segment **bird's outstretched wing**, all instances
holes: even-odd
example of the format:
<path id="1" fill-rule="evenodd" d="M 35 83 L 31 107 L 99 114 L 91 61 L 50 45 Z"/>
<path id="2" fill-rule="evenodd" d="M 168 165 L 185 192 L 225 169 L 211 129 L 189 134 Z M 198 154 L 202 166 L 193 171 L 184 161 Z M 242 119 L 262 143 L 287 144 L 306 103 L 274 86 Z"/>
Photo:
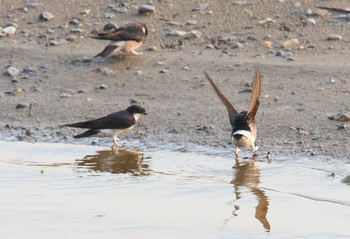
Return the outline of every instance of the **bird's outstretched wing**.
<path id="1" fill-rule="evenodd" d="M 116 112 L 101 118 L 95 119 L 93 120 L 64 125 L 64 126 L 80 128 L 95 129 L 121 129 L 128 128 L 135 124 L 135 120 L 133 116 L 125 110 L 117 112 Z"/>
<path id="2" fill-rule="evenodd" d="M 227 109 L 231 126 L 234 127 L 235 119 L 235 118 L 238 114 L 238 112 L 237 111 L 229 101 L 222 93 L 215 84 L 211 78 L 206 71 L 205 74 L 207 79 L 210 83 L 216 93 L 220 99 Z"/>
<path id="3" fill-rule="evenodd" d="M 256 69 L 253 79 L 252 87 L 252 91 L 250 100 L 249 107 L 246 118 L 247 121 L 249 122 L 253 120 L 257 112 L 259 106 L 259 102 L 261 87 L 261 78 L 260 73 L 258 69 Z"/>

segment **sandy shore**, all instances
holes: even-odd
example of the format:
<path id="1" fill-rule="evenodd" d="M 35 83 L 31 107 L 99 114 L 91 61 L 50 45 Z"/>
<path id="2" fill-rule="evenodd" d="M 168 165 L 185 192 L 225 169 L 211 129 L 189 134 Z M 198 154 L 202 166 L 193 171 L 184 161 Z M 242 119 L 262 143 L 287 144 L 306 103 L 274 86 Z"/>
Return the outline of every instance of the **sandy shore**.
<path id="1" fill-rule="evenodd" d="M 51 1 L 33 9 L 23 10 L 26 1 L 17 1 L 6 2 L 1 10 L 1 26 L 14 22 L 19 26 L 15 35 L 0 38 L 0 49 L 2 53 L 0 64 L 3 73 L 11 65 L 20 71 L 18 75 L 13 77 L 1 74 L 0 81 L 0 126 L 1 138 L 16 137 L 30 141 L 37 139 L 51 141 L 63 140 L 71 137 L 76 130 L 57 128 L 59 124 L 96 118 L 127 107 L 131 100 L 138 102 L 146 108 L 150 116 L 144 118 L 136 131 L 123 135 L 123 139 L 137 139 L 147 143 L 167 144 L 172 143 L 181 146 L 199 145 L 231 149 L 230 140 L 230 128 L 226 110 L 204 78 L 203 71 L 208 71 L 217 84 L 239 110 L 247 109 L 250 93 L 244 92 L 251 80 L 255 69 L 259 68 L 263 76 L 261 104 L 257 115 L 258 133 L 257 143 L 261 148 L 261 152 L 269 151 L 276 155 L 298 156 L 321 155 L 343 158 L 350 158 L 349 126 L 344 129 L 337 128 L 348 122 L 331 121 L 328 117 L 350 111 L 350 67 L 349 54 L 350 24 L 345 20 L 335 18 L 339 13 L 331 11 L 329 16 L 307 15 L 307 10 L 320 6 L 347 7 L 348 1 L 302 1 L 300 7 L 291 1 L 278 1 L 272 6 L 268 0 L 246 5 L 220 4 L 210 1 L 208 7 L 200 11 L 192 11 L 196 4 L 185 1 L 155 1 L 156 13 L 148 16 L 139 16 L 133 7 L 144 2 L 132 1 L 126 14 L 113 12 L 107 5 L 116 6 L 117 2 L 103 1 L 75 1 L 68 6 L 63 6 L 57 1 Z M 141 21 L 148 25 L 150 33 L 143 50 L 144 56 L 111 57 L 103 61 L 85 61 L 101 51 L 107 43 L 87 38 L 93 30 L 101 30 L 108 21 L 113 21 L 120 25 L 130 22 Z M 200 38 L 186 39 L 165 35 L 172 29 L 201 32 Z M 46 45 L 50 40 L 64 38 L 68 35 L 76 36 L 75 41 L 57 46 Z M 48 22 L 39 21 L 38 17 L 41 11 L 48 11 L 56 16 Z M 298 38 L 299 45 L 285 49 L 281 45 L 287 40 Z M 30 112 L 28 108 L 16 109 L 17 103 L 32 104 Z M 343 40 L 328 40 L 330 34 L 340 35 Z M 78 18 L 81 25 L 71 26 L 69 20 Z M 268 17 L 275 21 L 266 25 L 260 23 Z M 315 26 L 306 24 L 311 17 L 317 22 Z M 107 74 L 101 73 L 106 67 L 112 71 Z M 81 29 L 80 33 L 72 33 L 73 28 Z M 92 11 L 86 15 L 80 14 L 87 9 Z M 264 46 L 264 42 L 272 42 L 270 47 Z M 155 47 L 155 51 L 148 51 L 150 46 Z"/>

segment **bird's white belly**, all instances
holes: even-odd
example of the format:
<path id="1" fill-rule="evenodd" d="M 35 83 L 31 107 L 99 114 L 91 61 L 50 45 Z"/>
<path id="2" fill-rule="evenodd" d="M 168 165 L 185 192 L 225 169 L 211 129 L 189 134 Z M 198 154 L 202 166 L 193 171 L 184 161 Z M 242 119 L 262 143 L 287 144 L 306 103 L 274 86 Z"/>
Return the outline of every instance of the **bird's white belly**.
<path id="1" fill-rule="evenodd" d="M 254 144 L 255 140 L 255 139 L 251 132 L 249 131 L 243 130 L 239 130 L 234 133 L 233 133 L 232 137 L 236 135 L 241 135 L 243 136 L 238 139 L 235 139 L 234 137 L 234 143 L 236 147 L 244 148 L 248 148 Z"/>
<path id="2" fill-rule="evenodd" d="M 111 41 L 110 45 L 112 45 L 117 46 L 117 47 L 114 52 L 129 52 L 138 48 L 143 44 L 142 42 L 130 41 L 121 41 L 117 42 Z"/>
<path id="3" fill-rule="evenodd" d="M 95 136 L 100 137 L 113 137 L 119 134 L 127 132 L 131 130 L 134 126 L 131 126 L 131 127 L 124 129 L 104 129 L 100 130 L 100 132 Z"/>

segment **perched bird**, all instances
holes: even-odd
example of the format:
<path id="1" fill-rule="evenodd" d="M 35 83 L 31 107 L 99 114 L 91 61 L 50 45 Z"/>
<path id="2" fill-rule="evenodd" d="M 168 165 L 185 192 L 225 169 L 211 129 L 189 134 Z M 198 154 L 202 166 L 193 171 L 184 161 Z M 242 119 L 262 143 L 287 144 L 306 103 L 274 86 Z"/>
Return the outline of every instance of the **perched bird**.
<path id="1" fill-rule="evenodd" d="M 144 53 L 134 51 L 141 46 L 142 46 L 145 41 L 148 34 L 148 29 L 144 23 L 131 23 L 120 27 L 112 31 L 100 33 L 96 36 L 91 36 L 92 38 L 102 40 L 110 40 L 110 43 L 106 46 L 104 50 L 95 56 L 96 57 L 100 56 L 104 58 L 115 52 L 116 53 L 127 53 L 131 52 L 135 55 L 140 55 Z"/>
<path id="2" fill-rule="evenodd" d="M 259 101 L 261 86 L 260 73 L 258 69 L 255 72 L 252 85 L 252 91 L 248 111 L 243 111 L 239 113 L 238 112 L 229 101 L 221 92 L 207 73 L 206 72 L 206 76 L 211 85 L 220 99 L 227 109 L 230 123 L 232 127 L 232 132 L 231 134 L 233 142 L 235 146 L 235 153 L 237 158 L 238 156 L 239 148 L 247 148 L 252 147 L 254 154 L 260 148 L 255 145 L 257 130 L 256 124 L 254 119 L 258 109 L 259 105 Z"/>
<path id="3" fill-rule="evenodd" d="M 108 115 L 104 117 L 88 121 L 81 122 L 70 124 L 66 124 L 62 126 L 64 126 L 89 129 L 88 130 L 80 134 L 73 136 L 74 138 L 91 137 L 89 136 L 96 137 L 106 137 L 113 136 L 114 144 L 112 148 L 119 146 L 121 146 L 118 142 L 119 138 L 117 136 L 118 134 L 130 131 L 133 128 L 143 115 L 147 115 L 147 114 L 144 108 L 138 105 L 131 105 L 125 110 L 119 111 Z"/>

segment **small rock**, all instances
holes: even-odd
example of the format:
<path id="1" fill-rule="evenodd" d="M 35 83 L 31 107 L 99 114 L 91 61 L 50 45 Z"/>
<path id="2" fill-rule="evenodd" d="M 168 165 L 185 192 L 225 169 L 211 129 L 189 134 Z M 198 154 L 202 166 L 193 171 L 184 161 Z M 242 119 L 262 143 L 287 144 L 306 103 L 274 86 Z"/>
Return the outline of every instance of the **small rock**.
<path id="1" fill-rule="evenodd" d="M 201 38 L 202 34 L 201 32 L 194 30 L 191 31 L 186 33 L 184 37 L 186 39 L 188 39 Z"/>
<path id="2" fill-rule="evenodd" d="M 294 61 L 297 60 L 293 57 L 289 57 L 285 60 L 290 61 Z"/>
<path id="3" fill-rule="evenodd" d="M 25 7 L 27 8 L 34 9 L 38 7 L 38 6 L 42 6 L 44 4 L 40 3 L 30 2 L 26 4 Z"/>
<path id="4" fill-rule="evenodd" d="M 0 28 L 0 37 L 3 36 L 7 36 L 14 35 L 16 32 L 16 27 L 11 25 L 3 28 Z"/>
<path id="5" fill-rule="evenodd" d="M 54 18 L 54 15 L 52 13 L 45 11 L 39 14 L 39 19 L 41 20 L 48 21 Z"/>
<path id="6" fill-rule="evenodd" d="M 105 32 L 110 32 L 114 31 L 113 32 L 117 30 L 118 28 L 117 24 L 116 24 L 113 22 L 108 22 L 108 23 L 104 25 L 103 30 Z"/>
<path id="7" fill-rule="evenodd" d="M 67 35 L 65 38 L 66 41 L 73 42 L 77 42 L 78 38 L 78 36 L 70 34 L 71 35 Z"/>
<path id="8" fill-rule="evenodd" d="M 329 36 L 328 34 L 327 40 L 332 41 L 341 41 L 342 40 L 342 36 L 337 34 L 330 34 Z"/>
<path id="9" fill-rule="evenodd" d="M 32 68 L 28 66 L 24 68 L 23 67 L 22 73 L 27 74 L 31 76 L 33 76 L 37 74 L 37 70 Z"/>
<path id="10" fill-rule="evenodd" d="M 338 121 L 342 122 L 346 122 L 350 121 L 350 112 L 345 112 L 347 113 L 339 113 L 336 117 L 335 115 L 335 120 Z"/>
<path id="11" fill-rule="evenodd" d="M 84 33 L 84 29 L 80 28 L 72 28 L 70 31 L 70 32 L 75 33 Z"/>
<path id="12" fill-rule="evenodd" d="M 211 44 L 207 44 L 205 48 L 208 49 L 215 49 L 215 47 Z"/>
<path id="13" fill-rule="evenodd" d="M 207 3 L 200 3 L 196 5 L 192 8 L 192 11 L 202 11 L 208 8 L 209 6 L 209 4 Z"/>
<path id="14" fill-rule="evenodd" d="M 104 75 L 109 75 L 114 72 L 112 71 L 114 70 L 109 69 L 111 68 L 105 67 L 101 69 L 101 73 Z"/>
<path id="15" fill-rule="evenodd" d="M 90 9 L 85 9 L 82 13 L 81 11 L 81 15 L 88 15 L 92 12 L 91 11 Z"/>
<path id="16" fill-rule="evenodd" d="M 9 67 L 5 70 L 4 74 L 8 76 L 15 77 L 21 72 L 16 68 L 12 66 Z"/>
<path id="17" fill-rule="evenodd" d="M 167 36 L 186 36 L 184 35 L 188 34 L 188 32 L 174 29 L 172 30 L 171 31 L 166 33 Z"/>
<path id="18" fill-rule="evenodd" d="M 138 13 L 141 14 L 151 14 L 156 12 L 154 11 L 156 11 L 154 6 L 153 5 L 149 5 L 145 4 L 144 5 L 140 5 L 138 8 Z"/>
<path id="19" fill-rule="evenodd" d="M 61 45 L 69 43 L 68 42 L 66 39 L 62 38 L 58 39 L 55 39 L 50 41 L 50 45 L 56 46 Z"/>
<path id="20" fill-rule="evenodd" d="M 159 71 L 159 73 L 164 74 L 168 71 L 164 69 L 163 69 Z"/>
<path id="21" fill-rule="evenodd" d="M 234 49 L 239 49 L 244 48 L 244 45 L 241 43 L 238 42 L 236 43 L 231 47 Z"/>
<path id="22" fill-rule="evenodd" d="M 156 46 L 152 45 L 154 46 L 150 46 L 148 49 L 148 51 L 157 51 L 158 50 Z"/>
<path id="23" fill-rule="evenodd" d="M 280 57 L 284 57 L 285 55 L 284 51 L 282 50 L 278 50 L 275 55 Z"/>
<path id="24" fill-rule="evenodd" d="M 121 3 L 118 7 L 112 7 L 111 9 L 115 12 L 120 13 L 124 13 L 128 12 L 128 10 L 126 6 Z"/>
<path id="25" fill-rule="evenodd" d="M 13 95 L 17 95 L 23 93 L 25 90 L 21 88 L 15 88 L 12 93 Z"/>
<path id="26" fill-rule="evenodd" d="M 338 126 L 337 130 L 342 130 L 346 129 L 347 126 L 345 124 L 341 124 L 343 125 Z"/>
<path id="27" fill-rule="evenodd" d="M 103 84 L 100 84 L 100 85 L 95 88 L 98 89 L 103 90 L 107 89 L 107 86 Z"/>
<path id="28" fill-rule="evenodd" d="M 69 23 L 69 24 L 77 26 L 81 23 L 80 22 L 79 20 L 74 18 L 75 19 L 70 20 Z"/>
<path id="29" fill-rule="evenodd" d="M 290 39 L 286 41 L 283 43 L 282 44 L 283 48 L 294 47 L 300 46 L 299 45 L 299 40 L 295 38 L 291 39 Z"/>
<path id="30" fill-rule="evenodd" d="M 294 2 L 294 7 L 296 8 L 300 8 L 301 7 L 301 3 L 299 2 Z"/>
<path id="31" fill-rule="evenodd" d="M 260 20 L 259 23 L 259 25 L 266 26 L 267 25 L 276 22 L 274 20 L 268 17 L 269 18 L 263 19 L 265 20 Z"/>
<path id="32" fill-rule="evenodd" d="M 272 42 L 270 41 L 264 41 L 262 45 L 265 47 L 270 47 L 272 44 Z"/>
<path id="33" fill-rule="evenodd" d="M 307 25 L 312 26 L 316 25 L 316 20 L 314 18 L 310 18 L 308 19 L 307 20 Z"/>
<path id="34" fill-rule="evenodd" d="M 30 107 L 30 103 L 27 103 L 21 102 L 16 105 L 16 109 L 30 108 L 28 107 Z"/>
<path id="35" fill-rule="evenodd" d="M 197 25 L 198 23 L 198 21 L 194 20 L 187 20 L 186 23 L 188 25 Z"/>
<path id="36" fill-rule="evenodd" d="M 330 81 L 326 82 L 329 84 L 336 84 L 337 82 L 337 80 L 336 80 L 332 78 L 328 80 Z"/>

